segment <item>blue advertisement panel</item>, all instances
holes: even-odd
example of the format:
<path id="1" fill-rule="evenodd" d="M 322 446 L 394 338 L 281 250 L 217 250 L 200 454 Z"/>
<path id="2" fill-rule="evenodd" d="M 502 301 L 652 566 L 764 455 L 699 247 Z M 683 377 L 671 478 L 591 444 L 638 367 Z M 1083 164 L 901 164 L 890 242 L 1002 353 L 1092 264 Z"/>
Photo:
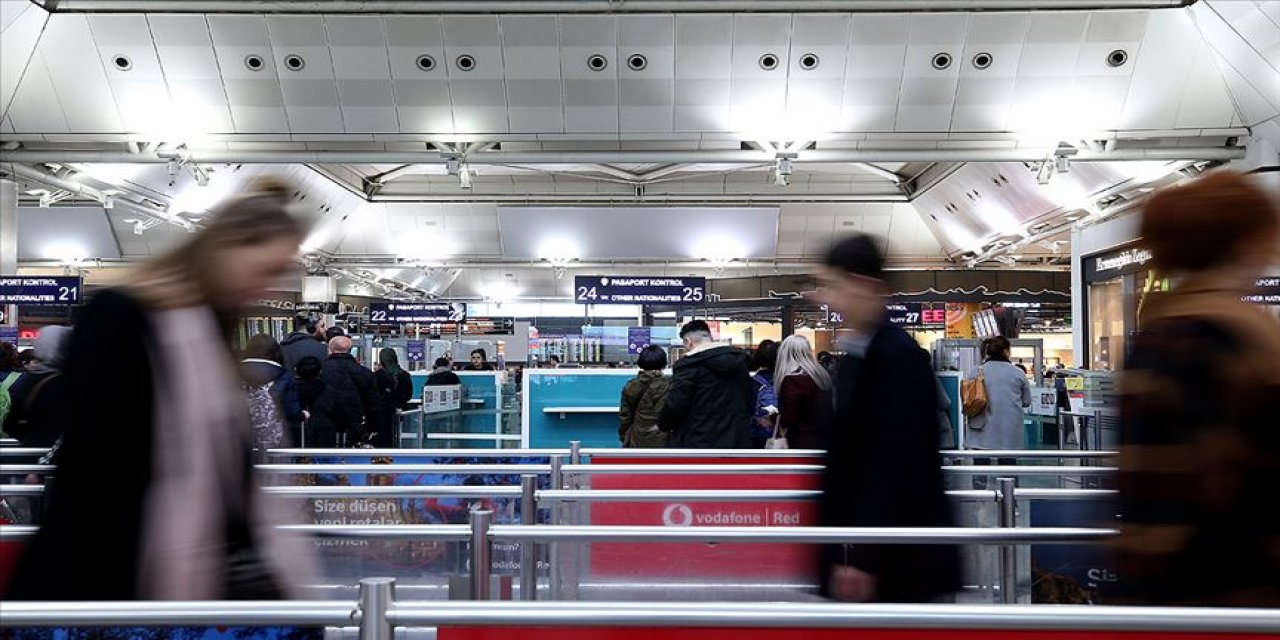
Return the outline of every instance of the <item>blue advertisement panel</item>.
<path id="1" fill-rule="evenodd" d="M 410 340 L 406 342 L 406 351 L 408 361 L 412 363 L 423 363 L 425 360 L 425 341 L 421 340 Z"/>
<path id="2" fill-rule="evenodd" d="M 17 276 L 5 275 L 0 277 L 0 304 L 25 305 L 72 305 L 81 303 L 83 290 L 82 279 L 78 277 Z"/>
<path id="3" fill-rule="evenodd" d="M 376 324 L 454 324 L 466 322 L 467 303 L 412 302 L 374 302 L 369 305 L 369 322 Z"/>
<path id="4" fill-rule="evenodd" d="M 706 279 L 699 277 L 640 277 L 618 276 L 575 276 L 574 287 L 576 302 L 583 304 L 671 304 L 700 303 L 706 301 Z"/>
<path id="5" fill-rule="evenodd" d="M 0 342 L 7 342 L 16 346 L 17 346 L 19 333 L 18 327 L 6 326 L 0 326 Z"/>
<path id="6" fill-rule="evenodd" d="M 627 346 L 629 355 L 637 355 L 642 350 L 651 344 L 651 335 L 649 327 L 628 327 Z"/>

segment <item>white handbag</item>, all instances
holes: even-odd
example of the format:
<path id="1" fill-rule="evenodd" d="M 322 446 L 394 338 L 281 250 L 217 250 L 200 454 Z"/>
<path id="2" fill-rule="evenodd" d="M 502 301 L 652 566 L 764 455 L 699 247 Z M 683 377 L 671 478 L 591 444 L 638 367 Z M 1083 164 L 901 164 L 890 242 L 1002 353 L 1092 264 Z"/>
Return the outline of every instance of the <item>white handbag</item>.
<path id="1" fill-rule="evenodd" d="M 789 449 L 785 431 L 780 429 L 781 417 L 779 414 L 775 424 L 772 436 L 766 440 L 764 448 L 768 450 L 782 450 Z"/>

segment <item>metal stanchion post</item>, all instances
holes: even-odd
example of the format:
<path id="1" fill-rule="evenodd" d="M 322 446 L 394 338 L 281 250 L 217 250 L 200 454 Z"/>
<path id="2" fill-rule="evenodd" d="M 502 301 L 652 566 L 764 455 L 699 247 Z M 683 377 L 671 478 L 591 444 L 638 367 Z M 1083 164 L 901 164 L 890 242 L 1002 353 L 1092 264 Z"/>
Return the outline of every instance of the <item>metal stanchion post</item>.
<path id="1" fill-rule="evenodd" d="M 525 541 L 520 543 L 520 581 L 521 599 L 528 601 L 536 600 L 537 580 L 537 546 L 534 542 Z M 521 521 L 523 525 L 537 525 L 537 509 L 536 494 L 538 477 L 534 475 L 522 475 L 521 480 L 521 501 L 520 505 Z"/>
<path id="2" fill-rule="evenodd" d="M 551 542 L 549 546 L 550 574 L 550 587 L 553 599 L 561 598 L 563 581 L 562 577 L 561 546 L 559 542 Z M 555 490 L 560 490 L 564 488 L 564 478 L 562 470 L 563 462 L 559 455 L 553 454 L 550 458 L 550 489 Z M 562 502 L 554 502 L 551 508 L 551 524 L 561 524 Z"/>
<path id="3" fill-rule="evenodd" d="M 367 578 L 359 580 L 359 601 L 360 611 L 359 636 L 360 640 L 394 640 L 394 628 L 387 618 L 387 613 L 394 602 L 394 578 Z"/>
<path id="4" fill-rule="evenodd" d="M 489 531 L 492 520 L 493 512 L 489 510 L 478 510 L 471 511 L 471 599 L 483 601 L 490 599 L 491 554 L 491 542 L 489 538 Z"/>
<path id="5" fill-rule="evenodd" d="M 1015 604 L 1017 600 L 1016 588 L 1017 582 L 1017 548 L 1013 545 L 1003 545 L 1000 550 L 1000 581 L 1001 601 L 1006 604 Z M 1000 515 L 1000 527 L 1005 528 L 1014 528 L 1016 524 L 1016 490 L 1014 478 L 1001 477 L 997 479 L 999 489 Z"/>
<path id="6" fill-rule="evenodd" d="M 576 440 L 570 442 L 569 464 L 573 465 L 577 465 L 581 464 L 581 442 Z"/>

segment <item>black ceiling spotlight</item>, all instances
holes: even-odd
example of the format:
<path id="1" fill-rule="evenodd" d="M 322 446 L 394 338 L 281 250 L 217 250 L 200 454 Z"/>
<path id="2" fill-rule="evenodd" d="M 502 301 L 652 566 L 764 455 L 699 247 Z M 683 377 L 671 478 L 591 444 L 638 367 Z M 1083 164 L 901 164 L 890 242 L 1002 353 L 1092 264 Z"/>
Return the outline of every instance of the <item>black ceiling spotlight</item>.
<path id="1" fill-rule="evenodd" d="M 646 68 L 648 63 L 647 57 L 641 54 L 631 54 L 627 60 L 627 64 L 630 69 L 634 71 L 640 71 Z"/>
<path id="2" fill-rule="evenodd" d="M 265 66 L 265 61 L 262 56 L 255 54 L 250 54 L 244 58 L 244 66 L 251 71 L 261 71 Z"/>
<path id="3" fill-rule="evenodd" d="M 1120 67 L 1126 64 L 1129 58 L 1129 54 L 1124 49 L 1117 49 L 1112 51 L 1107 55 L 1106 62 L 1109 67 Z"/>
<path id="4" fill-rule="evenodd" d="M 779 63 L 779 59 L 777 55 L 772 53 L 764 53 L 759 59 L 759 66 L 766 71 L 772 71 L 778 68 Z"/>
<path id="5" fill-rule="evenodd" d="M 974 55 L 972 62 L 973 66 L 978 69 L 986 69 L 991 66 L 994 57 L 989 53 L 985 52 L 981 52 Z"/>
<path id="6" fill-rule="evenodd" d="M 112 63 L 115 68 L 121 71 L 129 71 L 132 67 L 132 60 L 127 56 L 122 54 L 113 55 Z"/>
<path id="7" fill-rule="evenodd" d="M 587 57 L 587 65 L 590 70 L 597 72 L 605 70 L 608 65 L 608 60 L 604 55 L 598 54 L 593 54 Z"/>
<path id="8" fill-rule="evenodd" d="M 426 54 L 418 56 L 415 61 L 415 64 L 418 69 L 425 72 L 434 70 L 436 63 L 434 57 Z"/>
<path id="9" fill-rule="evenodd" d="M 462 71 L 467 72 L 474 70 L 477 65 L 476 59 L 472 56 L 468 54 L 462 54 L 456 58 L 455 63 L 458 69 Z"/>
<path id="10" fill-rule="evenodd" d="M 292 71 L 301 71 L 305 66 L 305 60 L 300 55 L 294 54 L 288 54 L 283 60 L 286 68 Z"/>
<path id="11" fill-rule="evenodd" d="M 801 56 L 799 60 L 799 65 L 802 70 L 810 71 L 816 69 L 820 63 L 820 59 L 818 55 L 813 53 L 806 53 Z"/>
<path id="12" fill-rule="evenodd" d="M 943 70 L 949 68 L 952 63 L 952 59 L 951 55 L 945 52 L 941 52 L 934 55 L 932 59 L 932 66 L 938 70 Z"/>

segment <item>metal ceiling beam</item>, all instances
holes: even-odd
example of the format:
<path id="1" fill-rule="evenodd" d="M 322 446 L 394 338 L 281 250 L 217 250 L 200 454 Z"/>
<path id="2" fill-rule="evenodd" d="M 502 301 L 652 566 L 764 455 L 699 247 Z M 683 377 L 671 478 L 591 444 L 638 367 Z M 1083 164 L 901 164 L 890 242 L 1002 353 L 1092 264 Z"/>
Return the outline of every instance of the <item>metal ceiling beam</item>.
<path id="1" fill-rule="evenodd" d="M 901 184 L 905 179 L 898 174 L 870 163 L 862 162 L 852 163 L 857 167 L 867 172 L 885 179 L 897 184 Z"/>
<path id="2" fill-rule="evenodd" d="M 753 164 L 773 161 L 773 154 L 757 151 L 698 151 L 490 151 L 465 155 L 465 161 L 472 166 L 491 164 L 517 165 L 522 164 Z M 459 155 L 434 152 L 377 151 L 245 151 L 193 150 L 183 152 L 182 159 L 195 163 L 300 164 L 442 164 Z M 1056 147 L 1003 149 L 896 149 L 820 150 L 799 151 L 793 162 L 800 163 L 941 162 L 1038 162 L 1055 153 Z M 1245 147 L 1214 146 L 1210 147 L 1163 147 L 1125 148 L 1108 151 L 1074 150 L 1068 155 L 1075 161 L 1198 160 L 1232 160 L 1245 158 Z M 167 163 L 172 154 L 135 154 L 112 151 L 77 151 L 44 149 L 40 150 L 0 150 L 0 162 L 117 163 Z"/>
<path id="3" fill-rule="evenodd" d="M 412 14 L 573 13 L 722 13 L 745 12 L 899 12 L 1154 9 L 1186 7 L 1195 0 L 625 0 L 542 0 L 537 2 L 498 0 L 112 0 L 45 0 L 43 6 L 52 12 L 238 13 L 291 13 L 296 14 L 373 13 Z"/>
<path id="4" fill-rule="evenodd" d="M 693 194 L 679 193 L 646 195 L 639 197 L 627 193 L 607 194 L 506 194 L 462 193 L 450 195 L 441 194 L 381 193 L 372 198 L 372 202 L 488 202 L 505 204 L 520 203 L 563 204 L 609 204 L 632 205 L 682 203 L 729 204 L 748 205 L 771 205 L 798 202 L 892 203 L 909 202 L 909 197 L 901 194 L 809 194 L 769 193 L 743 194 Z"/>
<path id="5" fill-rule="evenodd" d="M 195 229 L 195 224 L 174 214 L 128 200 L 119 196 L 114 196 L 79 182 L 68 180 L 26 165 L 15 164 L 4 167 L 14 175 L 25 179 L 91 199 L 104 204 L 110 202 L 113 207 L 127 210 L 148 217 L 162 220 L 190 231 Z"/>

